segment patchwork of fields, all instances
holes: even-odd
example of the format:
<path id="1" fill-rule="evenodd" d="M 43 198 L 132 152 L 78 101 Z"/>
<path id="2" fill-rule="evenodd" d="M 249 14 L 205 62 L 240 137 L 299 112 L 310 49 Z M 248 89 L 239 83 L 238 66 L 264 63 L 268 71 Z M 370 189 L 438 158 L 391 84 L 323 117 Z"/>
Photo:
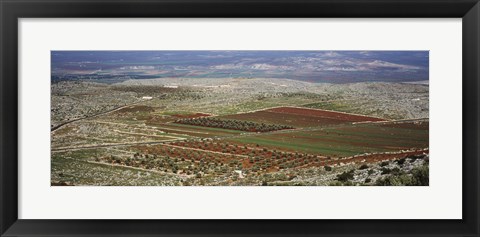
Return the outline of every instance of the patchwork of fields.
<path id="1" fill-rule="evenodd" d="M 157 176 L 161 176 L 162 181 L 148 181 L 145 185 L 239 185 L 248 180 L 249 185 L 261 185 L 261 177 L 278 174 L 285 174 L 292 179 L 295 173 L 314 168 L 337 167 L 340 172 L 343 166 L 365 164 L 403 159 L 428 153 L 428 119 L 405 121 L 390 121 L 379 118 L 324 110 L 293 107 L 276 107 L 244 113 L 218 116 L 202 113 L 183 113 L 159 111 L 161 109 L 140 105 L 135 105 L 116 111 L 109 115 L 68 124 L 55 132 L 52 140 L 53 164 L 67 165 L 59 161 L 60 157 L 69 157 L 76 156 L 76 162 L 83 166 L 99 166 L 99 169 L 121 167 L 145 173 L 152 172 Z M 62 171 L 62 177 L 57 173 L 54 177 L 59 180 L 53 184 L 63 184 L 88 185 L 90 181 L 86 180 L 73 181 L 66 179 Z M 243 124 L 279 129 L 244 129 Z M 87 156 L 79 156 L 81 150 L 90 151 Z M 228 123 L 220 128 L 219 121 Z M 132 181 L 126 185 L 138 185 Z"/>

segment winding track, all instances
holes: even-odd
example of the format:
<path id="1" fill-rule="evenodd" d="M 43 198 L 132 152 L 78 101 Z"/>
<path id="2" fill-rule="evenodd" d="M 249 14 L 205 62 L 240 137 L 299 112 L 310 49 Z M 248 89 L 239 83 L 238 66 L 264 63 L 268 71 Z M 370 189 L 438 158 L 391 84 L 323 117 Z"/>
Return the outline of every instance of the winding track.
<path id="1" fill-rule="evenodd" d="M 85 119 L 92 118 L 102 115 L 117 111 L 124 108 L 137 104 L 143 101 L 144 100 L 142 100 L 129 104 L 123 106 L 117 107 L 113 109 L 101 112 L 96 114 L 90 115 L 80 118 L 79 118 L 64 122 L 55 126 L 51 128 L 51 132 L 53 132 L 66 125 L 75 122 L 80 121 Z"/>

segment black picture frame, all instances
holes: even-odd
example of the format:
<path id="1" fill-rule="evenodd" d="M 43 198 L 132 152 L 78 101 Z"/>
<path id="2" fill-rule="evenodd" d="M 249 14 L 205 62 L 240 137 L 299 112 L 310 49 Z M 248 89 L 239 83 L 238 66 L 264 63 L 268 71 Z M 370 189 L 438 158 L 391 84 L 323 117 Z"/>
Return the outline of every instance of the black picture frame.
<path id="1" fill-rule="evenodd" d="M 306 236 L 476 236 L 480 233 L 479 210 L 479 122 L 479 108 L 480 6 L 477 0 L 284 0 L 141 0 L 98 1 L 88 0 L 0 0 L 1 29 L 0 132 L 0 165 L 1 169 L 0 186 L 0 232 L 1 236 L 173 236 Z M 463 194 L 463 218 L 459 220 L 34 220 L 18 219 L 18 166 L 17 162 L 18 152 L 18 22 L 18 18 L 58 18 L 60 17 L 70 18 L 77 17 L 118 18 L 129 17 L 286 17 L 347 17 L 370 17 L 459 18 L 463 18 L 463 76 L 462 81 L 463 95 Z"/>

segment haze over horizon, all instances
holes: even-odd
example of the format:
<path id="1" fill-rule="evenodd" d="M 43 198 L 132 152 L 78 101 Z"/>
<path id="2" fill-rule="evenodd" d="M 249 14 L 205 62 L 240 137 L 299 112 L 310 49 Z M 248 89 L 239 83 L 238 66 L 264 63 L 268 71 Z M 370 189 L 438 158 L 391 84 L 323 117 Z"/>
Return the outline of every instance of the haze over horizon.
<path id="1" fill-rule="evenodd" d="M 183 51 L 51 51 L 51 66 L 52 82 L 64 80 L 94 80 L 98 82 L 119 81 L 131 79 L 141 79 L 171 77 L 200 78 L 285 78 L 303 81 L 314 82 L 343 83 L 366 82 L 412 82 L 429 80 L 429 51 L 243 51 L 228 51 L 224 50 L 208 51 L 203 51 L 181 50 Z"/>

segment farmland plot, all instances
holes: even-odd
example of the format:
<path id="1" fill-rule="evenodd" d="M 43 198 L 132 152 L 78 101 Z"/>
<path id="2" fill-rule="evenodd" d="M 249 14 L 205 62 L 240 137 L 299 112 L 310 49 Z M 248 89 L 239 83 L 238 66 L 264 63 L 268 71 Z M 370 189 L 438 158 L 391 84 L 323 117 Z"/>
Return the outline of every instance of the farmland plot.
<path id="1" fill-rule="evenodd" d="M 273 148 L 307 152 L 322 155 L 337 157 L 347 156 L 366 153 L 396 151 L 404 149 L 421 148 L 427 148 L 429 140 L 428 131 L 428 122 L 424 122 L 420 125 L 363 124 L 326 128 L 309 131 L 298 131 L 294 132 L 252 136 L 246 136 L 234 138 L 230 141 L 242 144 L 253 145 L 258 144 Z"/>
<path id="2" fill-rule="evenodd" d="M 220 118 L 242 120 L 263 123 L 278 124 L 299 127 L 311 127 L 326 126 L 356 122 L 363 122 L 384 121 L 383 119 L 358 115 L 354 115 L 329 111 L 289 107 L 279 107 L 275 108 L 269 109 L 254 112 L 230 115 L 223 116 Z"/>

